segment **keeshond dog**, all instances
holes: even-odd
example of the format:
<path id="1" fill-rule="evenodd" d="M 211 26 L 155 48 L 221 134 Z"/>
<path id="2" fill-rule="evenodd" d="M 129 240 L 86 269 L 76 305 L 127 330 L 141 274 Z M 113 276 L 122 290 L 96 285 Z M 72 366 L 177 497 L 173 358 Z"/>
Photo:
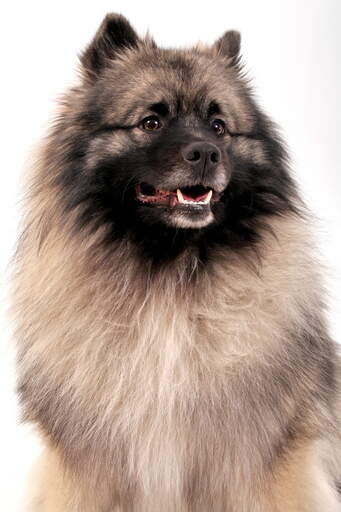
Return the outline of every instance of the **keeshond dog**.
<path id="1" fill-rule="evenodd" d="M 25 420 L 35 423 L 47 448 L 37 468 L 28 511 L 41 512 L 332 512 L 341 510 L 338 488 L 341 483 L 339 417 L 340 398 L 337 352 L 325 323 L 323 291 L 309 218 L 290 171 L 286 151 L 274 126 L 255 101 L 240 60 L 240 34 L 228 30 L 213 46 L 198 45 L 190 49 L 159 49 L 150 36 L 141 39 L 123 16 L 108 14 L 81 58 L 79 83 L 62 98 L 56 120 L 39 153 L 25 189 L 26 203 L 24 225 L 16 256 L 14 286 L 14 306 L 18 352 L 19 391 Z"/>

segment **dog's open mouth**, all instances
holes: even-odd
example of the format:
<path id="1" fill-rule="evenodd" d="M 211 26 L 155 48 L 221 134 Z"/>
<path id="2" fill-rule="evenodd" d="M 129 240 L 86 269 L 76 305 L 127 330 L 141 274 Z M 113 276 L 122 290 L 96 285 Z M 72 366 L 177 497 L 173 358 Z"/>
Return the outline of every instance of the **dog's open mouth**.
<path id="1" fill-rule="evenodd" d="M 184 205 L 188 207 L 204 207 L 219 200 L 220 194 L 212 189 L 201 185 L 197 185 L 178 188 L 175 190 L 168 190 L 158 189 L 144 182 L 136 186 L 136 196 L 139 201 L 145 204 L 152 205 L 164 205 L 172 207 L 179 205 Z"/>

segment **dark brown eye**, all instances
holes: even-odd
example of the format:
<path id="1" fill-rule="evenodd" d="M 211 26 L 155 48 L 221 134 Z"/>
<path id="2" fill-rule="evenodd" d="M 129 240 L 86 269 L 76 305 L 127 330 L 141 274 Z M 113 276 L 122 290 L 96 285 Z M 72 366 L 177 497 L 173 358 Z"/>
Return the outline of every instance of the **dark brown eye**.
<path id="1" fill-rule="evenodd" d="M 146 118 L 142 121 L 141 125 L 144 130 L 150 131 L 154 131 L 160 129 L 162 125 L 161 124 L 160 120 L 155 116 L 151 116 Z"/>
<path id="2" fill-rule="evenodd" d="M 217 119 L 215 119 L 212 123 L 211 125 L 213 129 L 216 133 L 219 136 L 224 134 L 225 132 L 225 125 L 224 121 Z"/>

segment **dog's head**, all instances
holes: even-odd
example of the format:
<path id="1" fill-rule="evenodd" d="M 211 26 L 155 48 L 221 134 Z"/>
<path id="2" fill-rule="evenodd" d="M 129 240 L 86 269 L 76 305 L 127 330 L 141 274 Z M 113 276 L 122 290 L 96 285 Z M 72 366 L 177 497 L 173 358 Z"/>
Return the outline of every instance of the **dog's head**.
<path id="1" fill-rule="evenodd" d="M 82 84 L 68 95 L 65 108 L 52 138 L 54 148 L 63 162 L 60 178 L 66 210 L 79 206 L 81 224 L 107 225 L 110 240 L 128 236 L 141 244 L 145 252 L 161 257 L 177 254 L 188 244 L 222 244 L 234 246 L 252 242 L 257 235 L 257 227 L 263 216 L 280 214 L 291 208 L 296 189 L 285 167 L 285 153 L 272 125 L 256 105 L 240 66 L 240 35 L 234 31 L 227 32 L 211 47 L 198 46 L 184 50 L 159 49 L 151 38 L 140 39 L 126 19 L 117 15 L 107 15 L 94 39 L 81 57 Z"/>

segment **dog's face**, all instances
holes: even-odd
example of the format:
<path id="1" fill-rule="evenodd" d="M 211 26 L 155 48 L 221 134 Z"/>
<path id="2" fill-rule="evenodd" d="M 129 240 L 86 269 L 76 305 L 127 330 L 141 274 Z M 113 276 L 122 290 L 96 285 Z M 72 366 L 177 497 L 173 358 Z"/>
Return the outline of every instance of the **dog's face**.
<path id="1" fill-rule="evenodd" d="M 67 206 L 81 205 L 81 222 L 110 225 L 111 238 L 129 236 L 141 243 L 148 252 L 177 252 L 187 244 L 205 239 L 207 243 L 241 244 L 256 237 L 256 224 L 262 216 L 281 212 L 289 207 L 294 188 L 284 165 L 284 152 L 269 122 L 255 105 L 247 85 L 242 78 L 239 63 L 240 36 L 234 31 L 228 32 L 211 47 L 198 47 L 188 50 L 165 50 L 157 48 L 152 40 L 140 40 L 128 22 L 120 16 L 107 16 L 95 38 L 82 57 L 83 85 L 69 97 L 71 114 L 64 116 L 56 131 L 56 147 L 68 148 L 61 177 Z"/>

